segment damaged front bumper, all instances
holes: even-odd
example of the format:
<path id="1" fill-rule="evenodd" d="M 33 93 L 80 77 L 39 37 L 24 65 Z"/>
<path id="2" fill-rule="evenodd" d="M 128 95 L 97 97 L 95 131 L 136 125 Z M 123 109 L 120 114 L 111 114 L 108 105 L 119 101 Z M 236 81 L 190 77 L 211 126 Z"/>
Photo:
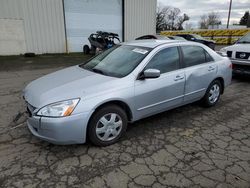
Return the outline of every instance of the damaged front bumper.
<path id="1" fill-rule="evenodd" d="M 80 114 L 72 115 L 67 117 L 57 118 L 41 117 L 37 116 L 33 116 L 29 117 L 27 121 L 28 127 L 31 133 L 35 136 L 41 139 L 49 142 L 55 144 L 65 145 L 70 144 L 76 144 L 85 143 L 86 139 L 86 135 L 88 115 L 87 113 L 82 113 Z"/>

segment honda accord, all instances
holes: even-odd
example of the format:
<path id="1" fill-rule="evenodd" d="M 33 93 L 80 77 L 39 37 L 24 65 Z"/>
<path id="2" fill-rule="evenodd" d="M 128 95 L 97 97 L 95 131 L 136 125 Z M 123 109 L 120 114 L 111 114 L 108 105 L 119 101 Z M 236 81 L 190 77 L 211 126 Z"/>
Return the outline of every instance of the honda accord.
<path id="1" fill-rule="evenodd" d="M 125 132 L 128 124 L 149 116 L 159 113 L 196 101 L 201 101 L 204 106 L 209 107 L 213 106 L 218 102 L 226 87 L 231 83 L 232 69 L 230 60 L 226 57 L 221 56 L 203 44 L 188 41 L 166 40 L 139 40 L 137 41 L 123 43 L 111 48 L 92 58 L 86 63 L 64 69 L 42 77 L 28 84 L 24 90 L 24 98 L 26 102 L 29 115 L 27 123 L 28 127 L 32 134 L 41 139 L 57 144 L 66 144 L 85 143 L 87 138 L 94 144 L 100 146 L 106 146 L 115 143 Z"/>

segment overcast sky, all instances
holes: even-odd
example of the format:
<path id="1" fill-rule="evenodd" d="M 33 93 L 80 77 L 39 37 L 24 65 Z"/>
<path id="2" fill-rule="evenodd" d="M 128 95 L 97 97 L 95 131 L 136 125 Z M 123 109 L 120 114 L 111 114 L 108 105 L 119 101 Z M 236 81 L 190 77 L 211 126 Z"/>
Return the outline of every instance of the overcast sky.
<path id="1" fill-rule="evenodd" d="M 222 24 L 226 24 L 227 22 L 228 11 L 229 5 L 230 0 L 172 0 L 174 1 L 166 0 L 158 0 L 158 5 L 165 6 L 163 5 L 176 7 L 178 8 L 184 13 L 188 14 L 190 18 L 190 21 L 194 27 L 197 26 L 199 21 L 202 14 L 207 13 L 214 11 L 214 12 L 218 12 L 222 21 Z M 243 16 L 245 11 L 250 10 L 250 0 L 233 0 L 231 18 L 231 23 L 239 22 L 240 18 Z"/>

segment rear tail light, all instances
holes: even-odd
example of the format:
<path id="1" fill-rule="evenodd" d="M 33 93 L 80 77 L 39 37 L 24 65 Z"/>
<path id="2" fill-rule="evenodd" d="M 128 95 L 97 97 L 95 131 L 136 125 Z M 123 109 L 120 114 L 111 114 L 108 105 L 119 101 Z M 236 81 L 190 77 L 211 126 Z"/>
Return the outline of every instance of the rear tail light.
<path id="1" fill-rule="evenodd" d="M 230 63 L 229 68 L 233 69 L 233 65 L 234 64 Z"/>

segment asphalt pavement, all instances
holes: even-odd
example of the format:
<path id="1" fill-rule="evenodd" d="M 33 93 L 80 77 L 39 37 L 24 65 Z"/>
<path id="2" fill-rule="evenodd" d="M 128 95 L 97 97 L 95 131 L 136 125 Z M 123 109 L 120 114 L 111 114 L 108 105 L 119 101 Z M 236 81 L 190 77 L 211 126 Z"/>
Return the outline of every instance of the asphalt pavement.
<path id="1" fill-rule="evenodd" d="M 101 187 L 116 187 L 216 187 L 220 188 L 233 187 L 250 187 L 250 78 L 234 78 L 232 85 L 226 89 L 218 105 L 212 108 L 203 108 L 197 103 L 192 104 L 147 118 L 130 125 L 124 137 L 116 144 L 104 148 L 96 147 L 88 143 L 80 145 L 59 146 L 42 141 L 31 135 L 27 127 L 26 121 L 25 106 L 21 93 L 27 83 L 41 76 L 70 65 L 77 64 L 85 60 L 82 56 L 77 55 L 72 57 L 68 56 L 64 58 L 55 56 L 27 58 L 19 57 L 0 57 L 0 169 L 0 187 Z M 42 64 L 44 58 L 47 63 Z M 10 66 L 8 62 L 14 63 Z M 15 64 L 18 60 L 19 64 Z M 5 67 L 1 66 L 5 63 Z"/>

